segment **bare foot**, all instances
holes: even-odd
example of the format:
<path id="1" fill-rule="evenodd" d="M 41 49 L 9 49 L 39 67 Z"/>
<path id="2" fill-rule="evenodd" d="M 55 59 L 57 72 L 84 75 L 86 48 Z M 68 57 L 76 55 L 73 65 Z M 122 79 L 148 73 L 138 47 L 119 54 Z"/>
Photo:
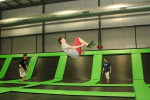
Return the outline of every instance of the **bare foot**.
<path id="1" fill-rule="evenodd" d="M 84 54 L 86 52 L 81 51 L 81 54 Z"/>

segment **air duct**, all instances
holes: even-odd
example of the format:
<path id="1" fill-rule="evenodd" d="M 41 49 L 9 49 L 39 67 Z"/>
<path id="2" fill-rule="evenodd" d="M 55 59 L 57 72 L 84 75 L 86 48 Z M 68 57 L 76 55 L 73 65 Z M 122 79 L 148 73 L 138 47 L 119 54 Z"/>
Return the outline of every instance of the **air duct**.
<path id="1" fill-rule="evenodd" d="M 0 21 L 0 27 L 5 27 L 19 25 L 34 23 L 36 23 L 50 21 L 62 20 L 66 19 L 79 18 L 85 17 L 96 16 L 107 15 L 116 14 L 129 13 L 138 12 L 149 11 L 150 9 L 150 1 L 145 1 L 143 2 L 138 2 L 130 3 L 120 4 L 105 6 L 90 8 L 83 9 L 71 10 L 61 11 L 59 12 L 49 13 L 37 15 L 26 17 L 19 18 L 15 18 L 5 19 Z"/>

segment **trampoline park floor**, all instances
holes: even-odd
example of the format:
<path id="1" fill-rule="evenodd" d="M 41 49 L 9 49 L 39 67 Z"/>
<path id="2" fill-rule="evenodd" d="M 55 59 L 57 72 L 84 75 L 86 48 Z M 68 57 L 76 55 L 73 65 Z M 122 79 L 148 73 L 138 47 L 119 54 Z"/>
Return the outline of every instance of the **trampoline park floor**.
<path id="1" fill-rule="evenodd" d="M 99 87 L 97 86 L 90 87 L 86 86 L 62 86 L 48 85 L 41 85 L 39 86 L 29 87 L 27 88 L 38 89 L 42 89 L 57 90 L 66 90 L 81 91 L 96 91 L 111 92 L 134 92 L 134 91 L 133 87 L 119 87 L 115 86 L 117 87 L 113 86 L 115 87 L 107 86 L 101 87 L 100 85 Z"/>
<path id="2" fill-rule="evenodd" d="M 141 51 L 142 50 L 136 51 L 138 50 L 122 50 L 121 53 L 129 54 L 132 53 L 131 56 L 132 64 L 132 68 L 131 72 L 133 71 L 134 73 L 128 73 L 133 76 L 133 78 L 129 76 L 129 79 L 134 79 L 130 81 L 131 83 L 120 82 L 107 84 L 105 83 L 97 83 L 103 79 L 103 77 L 100 79 L 101 78 L 96 76 L 99 75 L 100 71 L 99 70 L 98 74 L 96 73 L 98 68 L 100 69 L 98 65 L 97 67 L 98 62 L 97 58 L 102 59 L 102 54 L 105 53 L 106 55 L 106 52 L 102 52 L 102 50 L 100 54 L 94 55 L 94 57 L 89 57 L 89 60 L 93 59 L 92 60 L 95 65 L 94 64 L 92 68 L 91 67 L 89 67 L 89 71 L 87 74 L 92 70 L 92 74 L 91 74 L 86 78 L 84 79 L 89 79 L 90 76 L 90 80 L 87 81 L 82 83 L 78 82 L 73 82 L 67 83 L 66 80 L 63 80 L 63 74 L 70 77 L 69 79 L 75 79 L 77 78 L 70 73 L 73 72 L 75 67 L 70 67 L 73 69 L 69 69 L 69 67 L 68 68 L 66 72 L 65 67 L 65 63 L 67 60 L 67 56 L 60 56 L 60 60 L 58 66 L 55 77 L 51 80 L 39 82 L 29 82 L 25 81 L 26 86 L 20 86 L 20 81 L 11 80 L 7 82 L 6 81 L 0 82 L 0 99 L 3 100 L 7 100 L 9 99 L 14 100 L 18 100 L 22 99 L 31 100 L 35 99 L 38 100 L 50 100 L 48 99 L 57 100 L 61 99 L 68 100 L 150 100 L 150 84 L 145 84 L 144 80 L 141 76 L 142 76 L 141 69 L 141 52 L 149 52 L 150 50 L 150 49 L 148 49 Z M 37 58 L 42 55 L 43 56 L 50 56 L 51 53 L 45 53 L 43 54 L 33 54 L 31 58 L 32 63 L 30 65 L 29 63 L 30 70 L 34 71 L 34 67 L 36 64 Z M 5 66 L 7 65 L 8 67 L 7 62 L 11 62 L 11 59 L 4 56 L 6 58 Z M 114 54 L 118 54 L 118 50 L 116 51 L 109 51 Z M 31 73 L 27 75 L 29 80 L 32 77 L 28 75 L 33 75 Z M 81 75 L 86 76 L 86 74 L 84 75 L 82 71 Z M 97 53 L 94 50 L 93 54 Z M 56 54 L 51 55 L 56 57 Z M 1 75 L 6 75 L 3 73 L 1 73 Z M 80 70 L 81 66 L 77 69 Z M 62 55 L 60 52 L 60 54 L 58 53 L 58 55 Z M 63 73 L 65 69 L 66 73 Z M 70 66 L 70 63 L 67 65 Z M 18 54 L 17 56 L 14 57 L 18 57 Z M 5 70 L 6 72 L 6 69 L 2 69 Z M 119 69 L 117 70 L 120 72 Z M 61 83 L 57 82 L 60 81 Z M 93 69 L 91 69 L 94 68 L 94 72 Z M 116 76 L 120 76 L 120 74 L 119 75 Z"/>
<path id="3" fill-rule="evenodd" d="M 127 97 L 129 98 L 119 97 L 101 97 L 85 96 L 74 96 L 60 95 L 56 95 L 42 94 L 38 94 L 24 93 L 10 92 L 6 92 L 8 93 L 4 93 L 0 95 L 0 98 L 3 100 L 10 100 L 8 99 L 15 100 L 21 100 L 19 99 L 24 100 L 128 100 L 126 99 L 131 100 L 135 100 L 135 98 L 131 98 Z"/>
<path id="4" fill-rule="evenodd" d="M 1 82 L 0 87 L 20 87 L 21 85 L 21 84 L 9 83 L 2 83 Z M 27 84 L 24 84 L 25 87 Z"/>
<path id="5" fill-rule="evenodd" d="M 38 100 L 46 100 L 50 99 L 57 100 L 63 99 L 64 100 L 128 100 L 136 100 L 135 97 L 134 91 L 133 87 L 111 87 L 103 86 L 105 87 L 93 86 L 66 86 L 48 85 L 39 85 L 33 84 L 35 85 L 30 87 L 22 86 L 18 86 L 18 84 L 13 84 L 4 83 L 0 84 L 0 98 L 3 100 L 7 100 L 9 99 L 14 100 L 18 100 L 22 99 L 31 100 L 35 99 Z"/>
<path id="6" fill-rule="evenodd" d="M 20 86 L 20 84 L 18 83 L 1 83 L 0 86 L 0 98 L 3 100 L 9 100 L 7 99 L 16 100 L 20 100 L 21 97 L 26 98 L 26 100 L 30 100 L 35 98 L 37 100 L 46 100 L 51 99 L 58 100 L 62 99 L 67 100 L 127 100 L 125 99 L 132 100 L 136 100 L 133 86 L 93 86 L 79 86 L 79 83 L 77 86 L 77 84 L 73 86 L 72 86 L 68 84 L 73 84 L 71 83 L 64 85 L 48 85 L 40 84 L 40 81 L 38 85 L 34 82 L 33 82 L 29 84 L 26 84 L 26 86 Z M 52 84 L 56 84 L 58 83 L 54 83 Z M 94 84 L 97 85 L 99 84 Z M 107 85 L 106 83 L 105 85 Z"/>

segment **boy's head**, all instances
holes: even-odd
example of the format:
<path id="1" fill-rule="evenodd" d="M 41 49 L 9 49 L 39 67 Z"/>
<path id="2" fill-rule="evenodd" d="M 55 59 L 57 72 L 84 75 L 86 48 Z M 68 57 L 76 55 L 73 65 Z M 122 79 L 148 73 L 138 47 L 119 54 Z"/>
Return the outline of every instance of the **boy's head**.
<path id="1" fill-rule="evenodd" d="M 107 62 L 107 58 L 104 58 L 104 62 Z"/>
<path id="2" fill-rule="evenodd" d="M 27 54 L 26 53 L 23 55 L 24 59 L 27 59 Z"/>
<path id="3" fill-rule="evenodd" d="M 66 39 L 64 37 L 60 37 L 59 39 L 58 37 L 58 42 L 61 44 L 66 43 Z"/>

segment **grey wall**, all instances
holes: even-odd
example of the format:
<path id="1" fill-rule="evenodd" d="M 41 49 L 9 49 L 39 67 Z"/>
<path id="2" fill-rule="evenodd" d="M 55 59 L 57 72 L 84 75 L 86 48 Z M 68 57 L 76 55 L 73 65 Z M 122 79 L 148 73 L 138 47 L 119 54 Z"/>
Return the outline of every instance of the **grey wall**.
<path id="1" fill-rule="evenodd" d="M 145 26 L 141 27 L 137 27 L 136 29 L 137 35 L 136 34 L 137 42 L 137 47 L 140 48 L 150 48 L 150 26 Z"/>
<path id="2" fill-rule="evenodd" d="M 17 9 L 8 10 L 4 11 L 2 11 L 2 19 L 14 18 L 19 17 L 31 16 L 32 15 L 42 14 L 42 6 L 32 6 L 34 7 L 29 7 Z"/>
<path id="3" fill-rule="evenodd" d="M 42 52 L 42 35 L 38 35 L 37 38 L 37 52 Z"/>
<path id="4" fill-rule="evenodd" d="M 43 51 L 48 52 L 53 52 L 62 51 L 60 44 L 58 42 L 58 38 L 61 37 L 65 37 L 65 33 L 57 33 L 53 34 L 46 34 L 45 37 L 45 50 Z"/>
<path id="5" fill-rule="evenodd" d="M 134 27 L 129 27 L 131 28 L 123 28 L 107 29 L 103 29 L 101 32 L 103 49 L 119 49 L 130 48 L 134 48 L 136 47 L 135 42 L 135 34 Z"/>
<path id="6" fill-rule="evenodd" d="M 99 16 L 91 17 L 87 19 L 88 18 L 82 18 L 66 20 L 49 22 L 45 22 L 44 26 L 43 28 L 42 23 L 31 24 L 25 25 L 21 25 L 10 27 L 2 28 L 1 31 L 1 48 L 2 54 L 21 53 L 31 53 L 42 52 L 42 44 L 44 43 L 43 48 L 44 46 L 44 52 L 58 52 L 62 51 L 59 44 L 57 39 L 62 36 L 66 38 L 69 45 L 72 45 L 76 37 L 80 37 L 84 39 L 85 41 L 90 42 L 94 40 L 97 45 L 101 45 L 99 43 L 104 46 L 103 50 L 108 49 L 118 49 L 141 48 L 149 48 L 150 46 L 150 12 L 144 13 L 146 12 L 141 12 L 143 13 L 121 14 L 111 15 L 105 16 L 101 16 L 99 19 Z M 61 2 L 62 3 L 46 4 L 45 7 L 45 13 L 48 13 L 73 9 L 79 9 L 93 7 L 97 7 L 98 5 L 102 6 L 123 3 L 135 2 L 142 1 L 147 1 L 145 0 L 75 0 L 77 1 Z M 43 7 L 42 5 L 40 6 L 27 7 L 25 8 L 8 10 L 6 11 L 2 11 L 2 19 L 21 17 L 35 15 L 44 13 L 43 12 Z M 98 50 L 95 45 L 95 47 L 91 49 L 90 50 Z M 89 50 L 83 46 L 82 50 Z M 43 36 L 44 38 L 41 37 Z"/>
<path id="7" fill-rule="evenodd" d="M 125 17 L 110 18 L 102 18 L 101 22 L 101 26 L 102 28 L 117 27 L 127 26 L 140 25 L 150 24 L 150 19 L 149 21 L 150 17 L 150 14 L 145 14 L 147 15 L 131 15 L 133 16 L 129 15 Z"/>
<path id="8" fill-rule="evenodd" d="M 42 25 L 41 24 L 37 26 L 30 25 L 26 27 L 25 25 L 25 27 L 19 26 L 21 27 L 17 26 L 19 27 L 9 28 L 2 28 L 1 33 L 1 37 L 4 37 L 17 36 L 29 35 L 34 34 L 41 34 L 42 32 Z M 34 25 L 36 25 L 35 23 Z"/>
<path id="9" fill-rule="evenodd" d="M 5 39 L 1 39 L 1 53 L 4 54 L 11 54 L 11 44 L 12 38 L 3 38 Z"/>
<path id="10" fill-rule="evenodd" d="M 96 20 L 81 21 L 72 22 L 64 23 L 52 24 L 46 25 L 46 31 L 45 29 L 46 33 L 53 32 L 68 31 L 79 30 L 94 29 L 98 29 L 99 27 L 99 23 L 98 19 L 94 19 Z"/>
<path id="11" fill-rule="evenodd" d="M 35 53 L 36 51 L 36 36 L 26 36 L 22 37 L 17 37 L 13 38 L 13 44 L 12 48 L 13 46 L 12 53 L 26 53 L 24 52 L 29 53 Z"/>
<path id="12" fill-rule="evenodd" d="M 90 31 L 76 32 L 67 32 L 66 34 L 66 38 L 67 42 L 69 45 L 73 45 L 74 41 L 75 41 L 76 37 L 79 37 L 86 41 L 87 43 L 91 43 L 89 42 L 94 41 L 98 46 L 98 30 L 93 30 L 95 31 Z M 82 50 L 97 50 L 97 47 L 96 46 L 94 47 L 90 49 L 89 49 L 85 47 L 82 48 Z"/>

